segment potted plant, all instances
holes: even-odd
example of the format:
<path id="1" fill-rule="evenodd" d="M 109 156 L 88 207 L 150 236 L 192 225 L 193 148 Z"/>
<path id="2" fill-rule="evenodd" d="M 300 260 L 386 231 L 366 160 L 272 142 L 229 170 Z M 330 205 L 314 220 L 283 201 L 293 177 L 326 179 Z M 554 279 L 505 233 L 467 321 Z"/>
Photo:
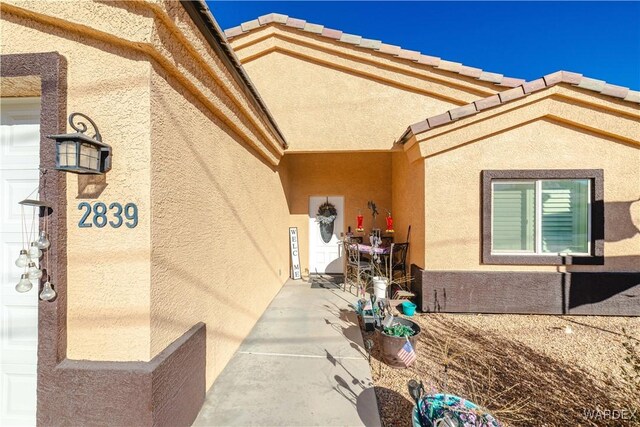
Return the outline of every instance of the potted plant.
<path id="1" fill-rule="evenodd" d="M 501 427 L 500 422 L 493 417 L 487 409 L 465 399 L 454 395 L 445 393 L 425 394 L 424 387 L 422 381 L 410 380 L 408 383 L 409 394 L 413 397 L 415 404 L 412 413 L 412 427 L 452 426 L 463 427 Z"/>
<path id="2" fill-rule="evenodd" d="M 356 310 L 361 328 L 367 332 L 371 332 L 375 330 L 376 325 L 380 320 L 381 311 L 378 305 L 373 303 L 370 299 L 360 299 L 357 303 Z"/>
<path id="3" fill-rule="evenodd" d="M 400 351 L 405 345 L 408 339 L 415 352 L 421 328 L 417 323 L 405 318 L 394 317 L 392 324 L 388 327 L 384 327 L 380 332 L 380 341 L 382 358 L 389 366 L 397 368 L 404 368 L 408 367 L 405 363 L 399 356 Z"/>

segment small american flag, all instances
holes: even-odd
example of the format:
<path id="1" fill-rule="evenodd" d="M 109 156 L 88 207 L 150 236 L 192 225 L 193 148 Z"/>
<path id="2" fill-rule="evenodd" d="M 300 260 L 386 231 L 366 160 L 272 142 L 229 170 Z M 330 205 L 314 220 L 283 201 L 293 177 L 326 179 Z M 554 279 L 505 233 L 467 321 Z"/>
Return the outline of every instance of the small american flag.
<path id="1" fill-rule="evenodd" d="M 417 357 L 413 347 L 408 339 L 407 340 L 403 347 L 399 351 L 397 355 L 400 360 L 408 367 L 415 362 Z"/>

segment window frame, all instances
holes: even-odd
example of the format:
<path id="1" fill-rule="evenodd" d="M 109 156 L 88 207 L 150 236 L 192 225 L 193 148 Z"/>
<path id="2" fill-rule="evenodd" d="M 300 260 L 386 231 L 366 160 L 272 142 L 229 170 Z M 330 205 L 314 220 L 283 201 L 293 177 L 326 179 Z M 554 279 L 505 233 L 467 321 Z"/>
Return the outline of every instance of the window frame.
<path id="1" fill-rule="evenodd" d="M 495 193 L 495 184 L 532 184 L 534 188 L 534 250 L 532 251 L 506 251 L 495 250 L 492 238 L 491 245 L 491 251 L 492 255 L 537 256 L 548 256 L 561 255 L 564 253 L 558 252 L 542 252 L 542 225 L 543 221 L 542 212 L 542 200 L 543 182 L 548 181 L 586 181 L 588 186 L 588 191 L 589 197 L 587 201 L 587 252 L 577 252 L 567 253 L 564 255 L 579 256 L 591 256 L 591 193 L 592 179 L 560 179 L 556 178 L 554 179 L 521 179 L 517 180 L 511 179 L 492 179 L 491 185 L 492 197 L 491 209 L 492 223 L 492 236 L 494 233 L 494 225 L 493 221 L 495 210 L 495 204 L 493 198 L 493 193 Z"/>
<path id="2" fill-rule="evenodd" d="M 481 172 L 482 186 L 482 264 L 552 265 L 604 265 L 604 173 L 602 169 L 586 169 L 584 170 L 485 170 Z M 589 180 L 589 216 L 588 225 L 590 254 L 560 254 L 492 252 L 493 181 L 510 182 L 517 182 L 549 180 L 572 180 Z M 536 252 L 538 249 L 538 234 L 541 229 L 540 222 L 536 222 Z M 539 198 L 537 186 L 536 182 L 536 198 Z"/>

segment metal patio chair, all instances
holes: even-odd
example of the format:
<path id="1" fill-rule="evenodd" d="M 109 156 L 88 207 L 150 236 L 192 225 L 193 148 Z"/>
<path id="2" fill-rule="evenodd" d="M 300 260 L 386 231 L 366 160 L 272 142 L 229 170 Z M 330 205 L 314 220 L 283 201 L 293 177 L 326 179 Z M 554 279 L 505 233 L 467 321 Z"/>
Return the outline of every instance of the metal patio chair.
<path id="1" fill-rule="evenodd" d="M 346 255 L 346 259 L 344 283 L 344 291 L 346 291 L 347 282 L 351 288 L 355 282 L 358 292 L 363 294 L 372 271 L 370 263 L 360 259 L 360 252 L 358 248 L 358 243 L 348 242 L 344 242 L 344 250 Z"/>
<path id="2" fill-rule="evenodd" d="M 390 270 L 389 275 L 392 283 L 393 283 L 397 286 L 397 290 L 394 292 L 393 299 L 400 299 L 411 298 L 416 295 L 410 291 L 410 283 L 407 279 L 408 276 L 407 271 L 407 256 L 409 245 L 408 241 L 404 243 L 394 243 L 391 245 L 390 260 Z M 396 273 L 401 273 L 402 281 L 394 281 Z"/>

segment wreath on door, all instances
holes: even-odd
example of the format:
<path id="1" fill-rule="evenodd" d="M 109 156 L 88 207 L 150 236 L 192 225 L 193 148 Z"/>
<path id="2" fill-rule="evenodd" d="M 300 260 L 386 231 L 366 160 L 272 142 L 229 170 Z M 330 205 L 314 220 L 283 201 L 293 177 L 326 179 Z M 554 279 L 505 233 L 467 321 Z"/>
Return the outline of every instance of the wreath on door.
<path id="1" fill-rule="evenodd" d="M 329 243 L 333 235 L 334 227 L 334 223 L 337 217 L 337 211 L 334 205 L 327 201 L 320 206 L 316 215 L 316 219 L 319 224 L 321 237 L 324 243 Z"/>

